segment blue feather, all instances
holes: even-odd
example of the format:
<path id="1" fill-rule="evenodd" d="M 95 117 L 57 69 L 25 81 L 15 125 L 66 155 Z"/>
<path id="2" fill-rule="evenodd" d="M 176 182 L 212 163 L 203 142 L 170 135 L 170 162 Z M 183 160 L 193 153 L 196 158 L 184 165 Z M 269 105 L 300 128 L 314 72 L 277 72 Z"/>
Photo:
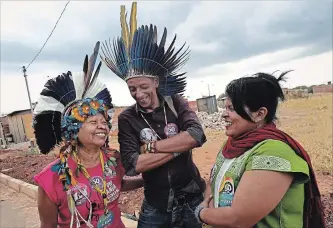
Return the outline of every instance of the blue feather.
<path id="1" fill-rule="evenodd" d="M 106 105 L 110 107 L 108 108 L 112 108 L 113 107 L 112 103 L 112 99 L 110 95 L 109 90 L 106 88 L 103 89 L 103 90 L 98 93 L 95 97 L 100 100 L 103 100 Z"/>
<path id="2" fill-rule="evenodd" d="M 51 171 L 54 172 L 58 172 L 60 170 L 61 166 L 60 161 L 59 162 L 55 164 L 51 167 Z"/>
<path id="3" fill-rule="evenodd" d="M 181 94 L 185 91 L 186 83 L 186 78 L 185 73 L 180 73 L 176 72 L 189 60 L 189 48 L 184 49 L 186 44 L 183 44 L 177 51 L 174 46 L 177 36 L 175 35 L 171 43 L 167 49 L 165 47 L 167 35 L 167 30 L 165 27 L 160 41 L 157 45 L 157 28 L 151 24 L 138 27 L 134 34 L 130 51 L 127 53 L 122 42 L 119 41 L 120 45 L 114 43 L 112 48 L 108 48 L 107 43 L 102 46 L 103 58 L 109 69 L 122 79 L 126 79 L 129 73 L 133 70 L 136 75 L 154 75 L 158 77 L 160 82 L 158 90 L 163 95 Z M 119 65 L 125 62 L 127 63 L 126 67 Z M 117 70 L 113 67 L 116 66 L 121 69 Z M 120 36 L 118 39 L 121 40 Z"/>

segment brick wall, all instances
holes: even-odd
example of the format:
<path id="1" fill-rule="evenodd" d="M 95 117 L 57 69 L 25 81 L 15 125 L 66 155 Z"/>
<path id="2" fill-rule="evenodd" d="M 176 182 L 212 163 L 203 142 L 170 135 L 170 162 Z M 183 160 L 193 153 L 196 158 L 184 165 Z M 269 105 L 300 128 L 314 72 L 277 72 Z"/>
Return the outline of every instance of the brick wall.
<path id="1" fill-rule="evenodd" d="M 313 86 L 313 93 L 331 93 L 333 92 L 333 88 L 332 85 L 319 85 L 317 86 Z"/>

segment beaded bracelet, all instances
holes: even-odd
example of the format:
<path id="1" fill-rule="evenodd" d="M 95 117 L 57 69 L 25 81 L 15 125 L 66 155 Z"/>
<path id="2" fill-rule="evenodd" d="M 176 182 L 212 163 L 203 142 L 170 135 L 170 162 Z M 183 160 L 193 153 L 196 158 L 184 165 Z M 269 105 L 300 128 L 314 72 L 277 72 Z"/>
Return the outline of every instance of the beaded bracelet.
<path id="1" fill-rule="evenodd" d="M 205 207 L 200 204 L 200 205 L 197 206 L 194 213 L 197 220 L 200 224 L 204 224 L 205 223 L 201 220 L 200 215 L 201 210 L 205 208 Z"/>

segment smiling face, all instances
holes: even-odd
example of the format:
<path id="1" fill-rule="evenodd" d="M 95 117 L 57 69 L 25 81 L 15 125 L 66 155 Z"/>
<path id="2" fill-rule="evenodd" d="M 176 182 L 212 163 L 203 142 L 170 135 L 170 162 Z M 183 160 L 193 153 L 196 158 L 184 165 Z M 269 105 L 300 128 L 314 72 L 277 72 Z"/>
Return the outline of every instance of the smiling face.
<path id="1" fill-rule="evenodd" d="M 223 114 L 223 117 L 226 123 L 226 129 L 225 134 L 230 137 L 235 138 L 236 138 L 245 133 L 254 130 L 258 125 L 257 123 L 251 122 L 243 118 L 239 115 L 235 111 L 231 101 L 228 97 L 225 102 L 225 106 L 226 110 Z M 252 115 L 256 113 L 251 114 Z"/>
<path id="2" fill-rule="evenodd" d="M 158 80 L 154 78 L 144 77 L 135 77 L 137 78 L 132 78 L 128 80 L 127 79 L 127 84 L 130 91 L 131 95 L 142 108 L 147 109 L 153 109 L 157 107 L 158 105 L 158 99 L 157 92 L 158 84 Z"/>
<path id="3" fill-rule="evenodd" d="M 82 125 L 82 126 L 79 131 L 78 136 L 79 141 L 86 147 L 100 147 L 104 145 L 109 134 L 109 130 L 108 124 L 106 120 L 102 114 L 98 113 L 98 114 L 93 116 L 89 116 Z"/>

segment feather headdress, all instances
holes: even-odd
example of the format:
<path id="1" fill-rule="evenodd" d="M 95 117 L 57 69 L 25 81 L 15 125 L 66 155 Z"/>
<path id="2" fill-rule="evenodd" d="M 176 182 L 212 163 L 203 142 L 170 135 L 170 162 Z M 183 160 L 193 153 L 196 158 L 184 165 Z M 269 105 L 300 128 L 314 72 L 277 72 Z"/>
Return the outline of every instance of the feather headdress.
<path id="1" fill-rule="evenodd" d="M 137 22 L 136 18 L 137 10 L 137 4 L 135 1 L 132 5 L 129 27 L 126 21 L 127 15 L 125 11 L 125 6 L 121 6 L 120 18 L 121 26 L 121 37 L 118 37 L 111 43 L 110 39 L 102 44 L 101 50 L 102 50 L 101 58 L 110 70 L 125 81 L 135 77 L 159 77 L 159 92 L 166 97 L 175 94 L 181 94 L 185 91 L 186 81 L 185 73 L 180 73 L 176 72 L 185 64 L 189 57 L 189 48 L 184 49 L 185 43 L 180 49 L 176 51 L 174 46 L 176 38 L 176 34 L 168 48 L 165 47 L 167 35 L 167 30 L 165 27 L 161 39 L 158 45 L 157 38 L 157 28 L 151 24 L 137 28 Z"/>
<path id="2" fill-rule="evenodd" d="M 78 115 L 84 116 L 96 114 L 98 111 L 102 110 L 106 112 L 110 109 L 113 108 L 111 95 L 105 85 L 97 78 L 101 67 L 102 62 L 99 63 L 94 73 L 94 69 L 100 45 L 98 41 L 95 46 L 93 53 L 88 60 L 88 55 L 86 55 L 83 66 L 83 72 L 75 73 L 73 74 L 69 71 L 47 81 L 41 93 L 34 111 L 34 127 L 37 145 L 42 153 L 46 154 L 62 141 L 65 136 L 63 129 L 69 121 L 75 125 L 74 121 L 63 118 L 66 112 L 66 116 L 70 111 L 75 112 L 74 106 L 81 108 L 78 113 Z M 92 103 L 90 107 L 91 111 L 85 112 L 80 105 L 86 108 L 85 104 Z M 97 112 L 91 112 L 95 110 Z"/>

